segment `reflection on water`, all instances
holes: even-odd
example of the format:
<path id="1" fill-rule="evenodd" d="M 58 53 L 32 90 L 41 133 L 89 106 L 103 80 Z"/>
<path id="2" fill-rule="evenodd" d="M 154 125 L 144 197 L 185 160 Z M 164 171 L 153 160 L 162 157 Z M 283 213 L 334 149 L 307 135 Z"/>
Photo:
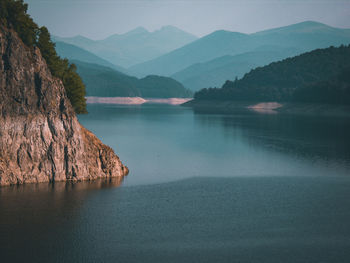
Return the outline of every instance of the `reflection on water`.
<path id="1" fill-rule="evenodd" d="M 350 211 L 350 177 L 314 177 L 268 177 L 204 178 L 188 179 L 177 182 L 144 186 L 122 187 L 103 187 L 82 183 L 80 188 L 52 187 L 42 185 L 40 192 L 32 188 L 23 188 L 17 193 L 9 188 L 1 195 L 0 240 L 1 259 L 5 262 L 102 262 L 204 262 L 291 263 L 300 262 L 309 263 L 328 262 L 347 263 L 350 259 Z"/>
<path id="2" fill-rule="evenodd" d="M 225 136 L 237 137 L 238 132 L 241 140 L 244 140 L 249 144 L 255 145 L 284 153 L 298 155 L 311 158 L 321 158 L 326 161 L 332 159 L 350 163 L 350 119 L 348 118 L 298 116 L 278 114 L 274 115 L 267 115 L 253 114 L 245 113 L 247 114 L 225 115 L 196 114 L 196 120 L 202 125 L 208 126 L 223 125 Z"/>
<path id="3" fill-rule="evenodd" d="M 69 240 L 78 220 L 81 215 L 81 210 L 88 195 L 107 189 L 112 189 L 121 185 L 122 178 L 114 178 L 110 179 L 102 179 L 94 181 L 89 181 L 73 183 L 60 182 L 52 184 L 47 183 L 12 186 L 0 187 L 0 246 L 1 258 L 7 262 L 20 262 L 31 258 L 30 262 L 39 262 L 35 260 L 36 255 L 41 254 L 41 259 L 44 258 L 43 262 L 50 262 L 50 256 L 59 258 L 60 254 L 64 252 L 60 249 L 61 243 L 65 240 Z"/>
<path id="4" fill-rule="evenodd" d="M 130 167 L 130 175 L 125 178 L 122 187 L 119 179 L 71 184 L 62 183 L 16 186 L 0 188 L 0 253 L 5 262 L 155 262 L 248 262 L 289 263 L 350 262 L 350 139 L 350 124 L 348 119 L 307 117 L 280 115 L 265 115 L 247 111 L 234 114 L 218 114 L 194 113 L 191 109 L 164 105 L 122 106 L 110 105 L 89 105 L 89 114 L 79 117 L 83 124 L 114 149 L 124 163 Z"/>
<path id="5" fill-rule="evenodd" d="M 348 175 L 350 170 L 350 160 L 349 119 L 307 117 L 275 114 L 271 115 L 258 114 L 247 110 L 238 111 L 234 114 L 214 114 L 193 112 L 191 108 L 162 105 L 122 106 L 113 105 L 89 105 L 89 115 L 80 116 L 80 121 L 89 129 L 99 136 L 107 144 L 111 146 L 130 169 L 130 174 L 123 184 L 128 185 L 148 184 L 166 182 L 199 176 L 206 177 L 261 176 L 293 176 L 298 175 L 309 176 Z"/>

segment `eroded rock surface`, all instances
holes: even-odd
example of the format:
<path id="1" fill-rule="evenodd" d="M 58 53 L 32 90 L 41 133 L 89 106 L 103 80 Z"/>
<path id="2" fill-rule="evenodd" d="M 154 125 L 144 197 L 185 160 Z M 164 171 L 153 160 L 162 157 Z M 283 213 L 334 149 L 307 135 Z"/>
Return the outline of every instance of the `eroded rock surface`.
<path id="1" fill-rule="evenodd" d="M 60 80 L 52 76 L 38 48 L 33 50 L 26 47 L 15 32 L 0 26 L 0 185 L 20 184 L 38 182 L 76 180 L 86 180 L 109 177 L 120 177 L 128 174 L 128 168 L 124 166 L 111 148 L 103 144 L 97 137 L 80 125 L 65 92 L 64 86 Z"/>

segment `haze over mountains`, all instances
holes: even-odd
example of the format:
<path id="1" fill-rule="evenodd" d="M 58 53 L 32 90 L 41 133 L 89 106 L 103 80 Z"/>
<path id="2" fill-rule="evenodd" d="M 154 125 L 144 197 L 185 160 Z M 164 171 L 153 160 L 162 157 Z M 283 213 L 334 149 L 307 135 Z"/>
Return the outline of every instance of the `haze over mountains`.
<path id="1" fill-rule="evenodd" d="M 117 66 L 79 47 L 62 42 L 56 42 L 56 51 L 61 58 L 66 58 L 77 66 L 77 71 L 81 77 L 86 87 L 86 95 L 89 96 L 112 97 L 133 97 L 156 98 L 170 98 L 174 97 L 185 98 L 192 97 L 192 92 L 189 90 L 184 88 L 182 84 L 175 80 L 169 77 L 165 77 L 150 75 L 141 79 L 131 76 L 129 76 L 127 70 L 119 66 Z"/>
<path id="2" fill-rule="evenodd" d="M 76 60 L 88 63 L 98 64 L 99 65 L 111 68 L 123 73 L 127 73 L 127 70 L 119 66 L 113 64 L 108 61 L 101 58 L 96 55 L 77 46 L 58 41 L 55 46 L 56 50 L 60 57 L 64 58 L 68 58 L 70 60 Z"/>
<path id="3" fill-rule="evenodd" d="M 260 32 L 249 35 L 235 32 L 223 31 L 217 31 L 213 33 L 176 50 L 152 60 L 129 68 L 131 72 L 138 76 L 146 75 L 150 73 L 168 76 L 172 76 L 181 81 L 189 88 L 193 90 L 197 90 L 205 87 L 200 85 L 201 79 L 206 77 L 207 72 L 206 67 L 212 71 L 218 61 L 213 59 L 228 55 L 233 56 L 240 54 L 247 53 L 247 57 L 240 57 L 241 63 L 253 66 L 244 73 L 246 73 L 255 66 L 263 66 L 277 58 L 282 59 L 279 55 L 283 50 L 289 49 L 293 53 L 286 52 L 284 58 L 318 48 L 324 48 L 332 45 L 337 46 L 350 43 L 350 30 L 334 28 L 320 23 L 309 21 L 285 27 Z M 226 62 L 222 64 L 218 63 L 217 73 L 213 74 L 214 79 L 216 74 L 221 77 L 209 84 L 216 86 L 221 86 L 223 79 L 233 79 L 237 76 L 243 75 L 239 68 L 229 63 L 226 67 L 222 67 Z M 257 52 L 270 52 L 271 57 L 261 61 L 261 56 L 251 56 L 250 52 Z M 209 62 L 193 68 L 188 68 L 197 63 L 203 63 Z M 197 78 L 199 83 L 192 84 L 191 79 Z M 232 71 L 226 71 L 230 66 Z M 190 70 L 194 73 L 189 74 Z"/>
<path id="4" fill-rule="evenodd" d="M 192 97 L 192 92 L 184 88 L 182 84 L 172 78 L 150 75 L 144 78 L 140 79 L 126 75 L 110 68 L 95 64 L 88 63 L 75 60 L 71 60 L 77 67 L 77 71 L 83 80 L 86 87 L 86 96 L 109 97 L 132 97 L 155 98 L 185 98 Z"/>
<path id="5" fill-rule="evenodd" d="M 257 67 L 264 66 L 272 62 L 303 53 L 318 48 L 325 48 L 331 46 L 345 45 L 350 43 L 350 29 L 344 29 L 334 28 L 318 22 L 308 21 L 297 24 L 263 31 L 252 34 L 246 34 L 221 30 L 212 33 L 199 39 L 188 33 L 174 27 L 168 26 L 153 32 L 149 32 L 143 28 L 139 28 L 122 35 L 114 35 L 103 40 L 95 41 L 83 37 L 65 38 L 56 37 L 58 53 L 68 58 L 109 67 L 121 72 L 141 78 L 151 75 L 169 76 L 182 83 L 185 87 L 194 91 L 210 87 L 221 87 L 226 80 L 231 80 L 242 77 L 251 70 Z M 63 43 L 61 41 L 74 45 L 81 49 L 89 50 L 90 56 L 76 57 L 84 52 L 72 52 L 73 46 L 67 46 L 62 49 Z M 148 61 L 133 65 L 137 61 L 146 60 L 151 57 Z M 90 55 L 97 55 L 101 58 L 99 60 Z M 124 69 L 121 65 L 129 68 Z"/>
<path id="6" fill-rule="evenodd" d="M 184 86 L 189 88 L 194 91 L 200 90 L 204 87 L 217 87 L 222 85 L 225 81 L 243 77 L 246 73 L 255 68 L 300 53 L 300 50 L 293 48 L 283 48 L 279 49 L 275 48 L 270 50 L 266 47 L 265 51 L 256 50 L 232 56 L 228 55 L 211 60 L 207 62 L 199 63 L 190 66 L 183 70 L 171 75 L 171 77 L 181 82 Z"/>
<path id="7" fill-rule="evenodd" d="M 102 40 L 93 40 L 80 36 L 69 38 L 53 37 L 54 41 L 59 41 L 78 46 L 97 55 L 106 60 L 116 65 L 127 67 L 155 58 L 187 44 L 197 39 L 197 37 L 191 34 L 172 26 L 166 26 L 151 33 L 141 26 L 124 34 L 116 34 Z"/>

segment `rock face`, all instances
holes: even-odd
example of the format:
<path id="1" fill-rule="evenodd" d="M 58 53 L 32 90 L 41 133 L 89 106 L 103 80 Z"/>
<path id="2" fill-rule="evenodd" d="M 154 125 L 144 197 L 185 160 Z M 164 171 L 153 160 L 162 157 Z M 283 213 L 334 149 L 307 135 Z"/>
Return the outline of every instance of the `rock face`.
<path id="1" fill-rule="evenodd" d="M 67 98 L 63 84 L 58 78 L 53 78 L 38 48 L 33 50 L 25 46 L 15 32 L 0 26 L 0 185 L 21 184 L 26 183 L 73 180 L 87 180 L 110 177 L 122 177 L 128 173 L 127 167 L 122 164 L 111 148 L 105 145 L 90 132 L 80 125 L 68 98 Z"/>

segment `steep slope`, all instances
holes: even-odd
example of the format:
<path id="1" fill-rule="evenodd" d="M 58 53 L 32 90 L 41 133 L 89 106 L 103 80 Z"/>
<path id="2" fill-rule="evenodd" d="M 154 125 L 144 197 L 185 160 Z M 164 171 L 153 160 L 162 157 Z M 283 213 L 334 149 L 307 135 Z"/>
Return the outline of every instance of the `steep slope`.
<path id="1" fill-rule="evenodd" d="M 332 47 L 324 49 L 318 49 L 295 57 L 272 63 L 264 67 L 257 68 L 248 73 L 241 80 L 227 81 L 220 89 L 203 89 L 195 94 L 195 100 L 247 101 L 280 101 L 333 103 L 334 104 L 350 104 L 350 45 L 348 46 Z"/>
<path id="2" fill-rule="evenodd" d="M 199 63 L 206 62 L 219 57 L 227 55 L 235 55 L 253 51 L 257 49 L 265 52 L 264 47 L 275 46 L 279 48 L 294 48 L 304 52 L 310 51 L 317 48 L 324 48 L 332 45 L 336 46 L 350 43 L 350 29 L 343 29 L 333 28 L 323 24 L 314 22 L 304 22 L 298 24 L 248 35 L 233 32 L 223 31 L 217 31 L 183 47 L 173 51 L 155 59 L 133 66 L 129 68 L 130 72 L 140 77 L 149 74 L 157 74 L 166 76 L 170 76 L 194 64 Z"/>
<path id="3" fill-rule="evenodd" d="M 16 33 L 0 25 L 0 158 L 0 185 L 73 180 L 89 180 L 98 178 L 121 177 L 127 174 L 128 170 L 114 153 L 112 149 L 105 145 L 92 134 L 80 125 L 60 80 L 52 76 L 38 48 L 30 48 L 26 47 Z"/>
<path id="4" fill-rule="evenodd" d="M 148 76 L 142 79 L 135 78 L 109 68 L 94 64 L 86 63 L 76 60 L 71 61 L 77 66 L 77 71 L 82 78 L 86 86 L 87 96 L 114 97 L 130 97 L 159 98 L 169 98 L 178 97 L 183 98 L 192 97 L 192 92 L 184 88 L 182 84 L 173 79 L 168 77 L 152 76 Z"/>
<path id="5" fill-rule="evenodd" d="M 78 47 L 78 46 L 73 45 L 58 41 L 55 44 L 56 51 L 60 57 L 69 59 L 70 60 L 78 60 L 84 62 L 96 64 L 112 68 L 121 72 L 125 73 L 128 71 L 127 70 L 119 66 L 113 64 L 97 56 L 90 52 Z"/>
<path id="6" fill-rule="evenodd" d="M 240 78 L 252 69 L 257 67 L 266 65 L 274 61 L 277 61 L 300 53 L 300 51 L 296 49 L 280 49 L 276 47 L 270 50 L 266 47 L 264 47 L 264 51 L 253 51 L 233 56 L 227 55 L 207 62 L 195 64 L 183 70 L 172 75 L 171 77 L 179 81 L 187 88 L 193 91 L 197 91 L 203 88 L 216 87 L 222 86 L 226 80 L 233 80 L 236 78 Z"/>
<path id="7" fill-rule="evenodd" d="M 114 64 L 126 67 L 152 59 L 178 48 L 196 40 L 195 36 L 190 34 L 175 27 L 167 26 L 153 32 L 150 32 L 141 27 L 135 29 L 124 34 L 115 34 L 105 39 L 96 41 L 79 36 L 71 38 L 67 38 L 55 37 L 55 41 L 60 41 L 78 46 L 95 54 L 105 59 Z"/>

